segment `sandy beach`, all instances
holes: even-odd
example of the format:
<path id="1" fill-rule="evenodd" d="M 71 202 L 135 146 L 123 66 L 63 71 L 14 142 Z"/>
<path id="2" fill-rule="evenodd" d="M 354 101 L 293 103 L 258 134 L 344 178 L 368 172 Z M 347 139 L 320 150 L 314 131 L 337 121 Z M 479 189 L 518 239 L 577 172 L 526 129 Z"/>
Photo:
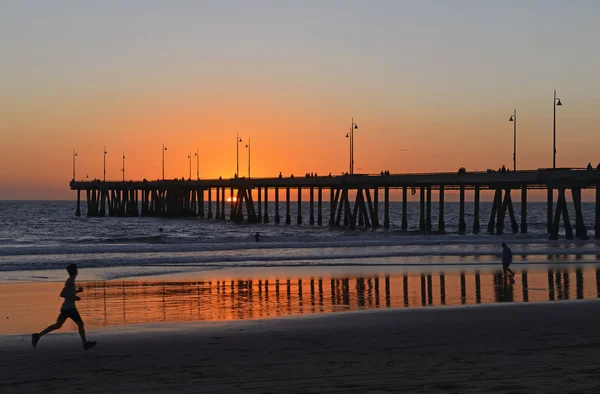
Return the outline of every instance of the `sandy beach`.
<path id="1" fill-rule="evenodd" d="M 600 388 L 600 338 L 598 334 L 600 301 L 574 301 L 446 307 L 419 309 L 398 309 L 301 316 L 272 319 L 201 323 L 175 323 L 119 326 L 90 332 L 89 337 L 98 341 L 98 346 L 90 351 L 83 351 L 76 333 L 57 333 L 43 338 L 36 350 L 31 346 L 29 335 L 9 335 L 0 337 L 0 389 L 3 393 L 68 392 L 105 393 L 109 392 L 184 393 L 321 393 L 342 392 L 375 393 L 424 392 L 496 392 L 519 393 L 546 392 L 598 392 Z"/>

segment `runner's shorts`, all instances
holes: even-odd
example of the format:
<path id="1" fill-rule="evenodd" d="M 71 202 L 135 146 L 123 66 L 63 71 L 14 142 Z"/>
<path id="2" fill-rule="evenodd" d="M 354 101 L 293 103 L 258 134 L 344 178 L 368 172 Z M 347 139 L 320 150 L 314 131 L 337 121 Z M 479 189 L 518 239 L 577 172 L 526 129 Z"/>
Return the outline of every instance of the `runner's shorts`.
<path id="1" fill-rule="evenodd" d="M 76 323 L 82 323 L 82 319 L 77 309 L 65 309 L 60 311 L 60 313 L 59 317 L 68 318 L 72 320 Z"/>

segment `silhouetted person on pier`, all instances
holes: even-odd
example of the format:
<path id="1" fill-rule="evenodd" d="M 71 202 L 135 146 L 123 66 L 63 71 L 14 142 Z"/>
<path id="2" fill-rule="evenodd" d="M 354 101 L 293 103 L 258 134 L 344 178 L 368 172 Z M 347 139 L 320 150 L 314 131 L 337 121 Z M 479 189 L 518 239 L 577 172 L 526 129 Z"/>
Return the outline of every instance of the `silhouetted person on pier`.
<path id="1" fill-rule="evenodd" d="M 598 170 L 600 170 L 600 164 L 599 162 L 596 168 Z"/>
<path id="2" fill-rule="evenodd" d="M 97 341 L 87 341 L 83 322 L 74 302 L 80 301 L 80 297 L 76 295 L 84 291 L 81 287 L 77 288 L 76 287 L 75 279 L 78 274 L 77 266 L 75 264 L 71 264 L 66 268 L 69 274 L 69 278 L 66 281 L 63 289 L 59 296 L 65 299 L 61 308 L 60 313 L 55 324 L 49 326 L 39 333 L 32 334 L 32 344 L 35 349 L 41 337 L 53 331 L 61 328 L 68 317 L 77 324 L 82 342 L 84 350 L 92 349 L 96 345 Z"/>
<path id="3" fill-rule="evenodd" d="M 279 176 L 280 180 L 282 178 L 282 174 L 280 171 Z"/>
<path id="4" fill-rule="evenodd" d="M 587 168 L 587 170 L 593 170 L 593 168 L 591 164 L 592 163 L 588 163 Z"/>
<path id="5" fill-rule="evenodd" d="M 259 242 L 261 237 L 261 234 L 258 232 L 256 232 L 254 236 L 256 242 Z"/>
<path id="6" fill-rule="evenodd" d="M 509 271 L 514 278 L 514 273 L 509 267 L 512 262 L 512 252 L 510 248 L 505 244 L 507 243 L 502 243 L 502 262 L 503 270 L 505 275 L 506 275 L 508 270 Z"/>
<path id="7" fill-rule="evenodd" d="M 506 172 L 506 168 L 504 164 L 501 169 L 501 172 L 504 172 L 502 173 Z"/>

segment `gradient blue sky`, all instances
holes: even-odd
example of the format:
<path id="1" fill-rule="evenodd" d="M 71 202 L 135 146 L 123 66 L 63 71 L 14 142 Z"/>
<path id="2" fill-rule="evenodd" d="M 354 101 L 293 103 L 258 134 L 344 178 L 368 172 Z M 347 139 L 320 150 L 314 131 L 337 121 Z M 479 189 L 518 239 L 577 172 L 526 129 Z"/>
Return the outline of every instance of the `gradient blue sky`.
<path id="1" fill-rule="evenodd" d="M 582 166 L 599 163 L 600 52 L 596 48 L 600 30 L 600 1 L 235 1 L 213 2 L 189 1 L 4 1 L 0 3 L 0 198 L 73 198 L 66 185 L 71 176 L 71 151 L 77 148 L 80 172 L 100 178 L 103 144 L 111 151 L 109 178 L 120 179 L 120 152 L 128 152 L 131 179 L 156 178 L 162 141 L 170 145 L 168 177 L 187 175 L 186 154 L 201 145 L 203 176 L 208 178 L 235 173 L 235 132 L 253 140 L 253 176 L 266 176 L 294 172 L 339 173 L 347 168 L 347 142 L 343 137 L 353 115 L 361 126 L 355 149 L 356 166 L 366 173 L 389 169 L 395 172 L 453 171 L 460 166 L 478 170 L 512 164 L 512 125 L 507 122 L 514 107 L 519 111 L 519 168 L 549 167 L 552 163 L 552 91 L 556 88 L 565 105 L 558 110 L 558 166 Z M 39 170 L 42 161 L 47 178 L 38 185 L 26 185 L 20 181 Z"/>

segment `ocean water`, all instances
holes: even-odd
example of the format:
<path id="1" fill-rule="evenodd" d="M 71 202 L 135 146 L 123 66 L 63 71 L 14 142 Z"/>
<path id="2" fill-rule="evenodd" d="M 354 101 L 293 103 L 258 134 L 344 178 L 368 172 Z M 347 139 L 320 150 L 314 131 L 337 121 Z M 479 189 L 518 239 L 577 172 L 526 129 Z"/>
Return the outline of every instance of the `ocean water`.
<path id="1" fill-rule="evenodd" d="M 309 225 L 309 203 L 302 203 L 304 224 L 296 225 L 297 202 L 291 203 L 292 225 L 274 224 L 274 203 L 270 204 L 270 224 L 236 224 L 225 221 L 190 218 L 109 217 L 99 218 L 85 217 L 85 203 L 80 217 L 74 216 L 75 201 L 0 201 L 0 282 L 54 280 L 64 278 L 63 268 L 70 262 L 82 267 L 82 280 L 102 280 L 152 275 L 246 267 L 277 267 L 436 266 L 496 265 L 499 261 L 500 245 L 503 241 L 511 245 L 516 263 L 543 264 L 557 262 L 571 264 L 586 264 L 600 262 L 600 242 L 593 240 L 594 204 L 583 204 L 584 219 L 591 240 L 584 241 L 548 240 L 546 234 L 546 203 L 528 203 L 528 234 L 511 234 L 508 217 L 504 225 L 508 233 L 501 236 L 486 234 L 491 204 L 481 203 L 481 235 L 458 235 L 458 203 L 447 202 L 445 206 L 446 234 L 418 234 L 419 203 L 408 203 L 409 232 L 400 231 L 401 203 L 390 203 L 390 229 L 351 230 Z M 472 228 L 472 204 L 466 204 L 467 230 Z M 437 204 L 432 204 L 432 228 L 437 229 Z M 323 222 L 328 224 L 329 206 L 323 203 Z M 285 221 L 285 205 L 280 202 L 280 216 Z M 254 232 L 261 232 L 261 242 L 254 242 Z M 520 208 L 518 202 L 514 208 L 519 222 Z M 379 215 L 383 224 L 383 204 L 380 204 Z"/>

